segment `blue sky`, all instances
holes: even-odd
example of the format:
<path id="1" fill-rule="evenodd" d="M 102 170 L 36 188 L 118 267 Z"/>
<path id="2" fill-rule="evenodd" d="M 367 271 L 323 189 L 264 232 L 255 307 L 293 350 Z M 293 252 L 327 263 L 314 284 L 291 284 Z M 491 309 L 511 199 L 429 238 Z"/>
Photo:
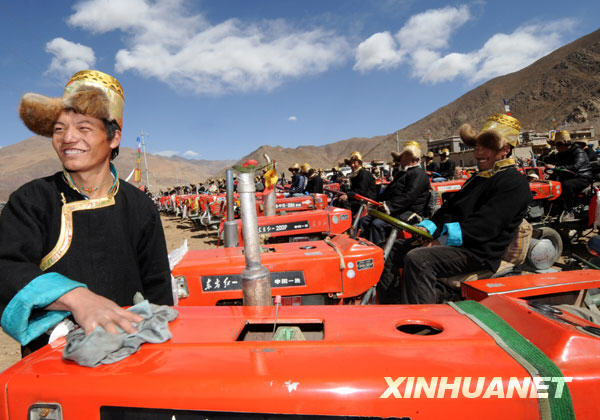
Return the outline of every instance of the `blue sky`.
<path id="1" fill-rule="evenodd" d="M 264 144 L 292 147 L 310 144 L 320 145 L 353 137 L 368 137 L 391 133 L 429 114 L 492 77 L 518 70 L 565 44 L 599 28 L 600 1 L 571 1 L 567 7 L 563 1 L 519 1 L 333 0 L 90 0 L 82 1 L 0 0 L 0 122 L 3 128 L 0 147 L 16 143 L 32 135 L 21 122 L 16 111 L 21 95 L 29 91 L 58 97 L 72 73 L 85 68 L 94 68 L 115 76 L 123 86 L 126 99 L 122 145 L 134 148 L 140 130 L 146 131 L 148 152 L 200 159 L 237 159 Z"/>

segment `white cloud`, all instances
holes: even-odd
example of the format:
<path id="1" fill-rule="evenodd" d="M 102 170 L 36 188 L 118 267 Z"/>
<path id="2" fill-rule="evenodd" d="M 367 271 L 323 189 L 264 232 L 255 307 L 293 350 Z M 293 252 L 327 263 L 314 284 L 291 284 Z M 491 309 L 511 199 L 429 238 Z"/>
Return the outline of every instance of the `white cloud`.
<path id="1" fill-rule="evenodd" d="M 171 157 L 176 156 L 180 153 L 178 151 L 168 150 L 163 150 L 165 151 L 156 152 L 155 154 L 159 156 L 167 157 Z"/>
<path id="2" fill-rule="evenodd" d="M 287 119 L 290 121 L 297 121 L 297 117 L 295 116 L 291 116 Z"/>
<path id="3" fill-rule="evenodd" d="M 163 150 L 165 151 L 161 151 L 154 153 L 156 155 L 166 157 L 176 157 L 174 156 L 182 157 L 188 159 L 193 159 L 197 158 L 201 156 L 200 154 L 192 150 L 184 151 L 186 152 L 181 152 L 173 150 Z"/>
<path id="4" fill-rule="evenodd" d="M 195 158 L 200 157 L 200 154 L 194 151 L 190 150 L 187 151 L 183 153 L 182 154 L 183 157 L 191 159 L 191 158 Z"/>
<path id="5" fill-rule="evenodd" d="M 105 0 L 86 0 L 75 5 L 75 12 L 68 20 L 69 24 L 97 33 L 119 30 L 127 34 L 126 42 L 127 48 L 117 51 L 115 68 L 117 72 L 133 70 L 147 77 L 154 77 L 178 89 L 184 89 L 201 94 L 217 94 L 230 91 L 270 90 L 290 79 L 321 73 L 344 61 L 349 51 L 349 45 L 344 38 L 324 29 L 299 30 L 280 20 L 252 23 L 231 19 L 213 25 L 206 21 L 202 15 L 190 13 L 184 0 L 131 0 L 127 1 Z"/>
<path id="6" fill-rule="evenodd" d="M 81 44 L 72 42 L 59 37 L 52 40 L 46 44 L 46 51 L 54 56 L 47 71 L 46 72 L 68 77 L 78 71 L 93 68 L 95 65 L 96 60 L 94 52 L 92 48 L 85 46 Z"/>
<path id="7" fill-rule="evenodd" d="M 381 69 L 386 69 L 395 67 L 400 63 L 404 55 L 402 51 L 399 51 L 395 41 L 389 32 L 381 32 L 373 35 L 358 45 L 355 55 L 356 62 L 353 69 L 363 72 L 374 68 Z"/>
<path id="8" fill-rule="evenodd" d="M 411 51 L 422 49 L 439 49 L 447 46 L 451 34 L 470 19 L 470 13 L 467 6 L 461 6 L 457 8 L 453 7 L 447 7 L 439 9 L 432 9 L 411 17 L 408 21 L 398 32 L 396 36 L 402 50 Z"/>
<path id="9" fill-rule="evenodd" d="M 461 6 L 429 10 L 411 17 L 396 34 L 394 41 L 389 32 L 376 33 L 361 43 L 356 49 L 354 69 L 363 72 L 376 69 L 391 69 L 407 63 L 411 68 L 413 76 L 427 83 L 437 83 L 463 77 L 473 83 L 516 71 L 532 63 L 562 45 L 564 34 L 570 31 L 575 23 L 572 19 L 565 19 L 539 24 L 522 25 L 509 34 L 499 33 L 490 37 L 481 48 L 465 53 L 443 51 L 449 47 L 452 33 L 472 18 L 467 6 Z"/>

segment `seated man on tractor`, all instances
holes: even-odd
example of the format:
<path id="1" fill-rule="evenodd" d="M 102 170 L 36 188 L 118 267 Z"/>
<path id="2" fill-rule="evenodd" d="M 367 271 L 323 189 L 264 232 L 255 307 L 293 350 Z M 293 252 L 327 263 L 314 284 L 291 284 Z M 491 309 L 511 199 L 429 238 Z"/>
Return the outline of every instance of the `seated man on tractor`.
<path id="1" fill-rule="evenodd" d="M 425 156 L 425 169 L 427 172 L 440 174 L 439 173 L 439 163 L 435 162 L 434 159 L 434 153 L 430 150 Z"/>
<path id="2" fill-rule="evenodd" d="M 323 180 L 321 176 L 318 171 L 314 168 L 310 167 L 309 163 L 305 163 L 302 167 L 305 171 L 306 176 L 308 180 L 306 187 L 305 192 L 310 193 L 316 193 L 323 194 Z"/>
<path id="3" fill-rule="evenodd" d="M 455 167 L 455 163 L 449 158 L 450 154 L 449 150 L 446 148 L 442 148 L 439 153 L 440 157 L 439 170 L 440 177 L 446 180 L 450 180 L 454 177 Z"/>
<path id="4" fill-rule="evenodd" d="M 383 210 L 395 218 L 410 222 L 412 218 L 420 219 L 423 217 L 429 195 L 430 186 L 428 176 L 420 165 L 420 161 L 422 153 L 419 143 L 412 141 L 406 143 L 400 153 L 392 152 L 393 159 L 400 164 L 400 170 L 392 181 L 379 196 L 377 200 L 383 203 Z M 385 242 L 387 234 L 390 230 L 388 223 L 368 214 L 360 220 L 361 236 L 380 246 Z"/>
<path id="5" fill-rule="evenodd" d="M 415 304 L 443 302 L 448 297 L 445 284 L 438 279 L 481 270 L 497 271 L 504 253 L 517 231 L 532 198 L 526 177 L 517 171 L 514 160 L 509 157 L 518 140 L 521 125 L 515 118 L 502 114 L 497 114 L 490 117 L 478 135 L 468 123 L 460 127 L 460 136 L 467 145 L 474 148 L 474 154 L 479 166 L 479 171 L 467 180 L 461 190 L 454 194 L 429 220 L 425 220 L 418 225 L 429 232 L 436 239 L 425 246 L 416 248 L 409 241 L 396 243 L 386 262 L 377 290 L 380 303 L 406 303 Z M 402 279 L 396 274 L 403 267 Z"/>
<path id="6" fill-rule="evenodd" d="M 550 178 L 561 182 L 563 192 L 557 201 L 560 210 L 567 212 L 563 216 L 562 220 L 567 221 L 571 220 L 575 217 L 570 213 L 570 207 L 574 202 L 577 195 L 592 182 L 593 178 L 592 168 L 588 159 L 586 152 L 576 145 L 571 139 L 569 132 L 564 129 L 556 133 L 554 142 L 558 151 L 555 156 L 554 164 L 546 163 L 546 167 L 554 170 Z"/>
<path id="7" fill-rule="evenodd" d="M 291 186 L 289 190 L 289 195 L 292 196 L 303 195 L 306 185 L 306 177 L 300 173 L 300 166 L 298 163 L 294 163 L 289 169 L 292 175 L 291 182 Z"/>
<path id="8" fill-rule="evenodd" d="M 345 208 L 349 208 L 354 216 L 357 213 L 361 205 L 361 201 L 352 198 L 353 193 L 375 200 L 377 197 L 378 191 L 378 187 L 373 177 L 370 172 L 365 169 L 364 170 L 362 156 L 357 150 L 350 155 L 349 162 L 353 172 L 349 175 L 350 183 L 350 189 L 347 194 L 344 194 L 340 196 L 334 205 Z"/>

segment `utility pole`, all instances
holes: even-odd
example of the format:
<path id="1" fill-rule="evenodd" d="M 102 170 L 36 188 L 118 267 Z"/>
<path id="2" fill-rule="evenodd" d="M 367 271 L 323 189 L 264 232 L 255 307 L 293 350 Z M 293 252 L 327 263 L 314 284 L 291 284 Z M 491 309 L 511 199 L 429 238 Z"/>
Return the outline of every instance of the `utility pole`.
<path id="1" fill-rule="evenodd" d="M 143 151 L 144 158 L 144 162 L 146 169 L 146 177 L 147 181 L 146 183 L 146 187 L 149 191 L 150 186 L 149 179 L 149 170 L 147 162 L 146 152 L 145 141 L 145 137 L 148 133 L 144 133 L 142 129 L 140 134 Z"/>
<path id="2" fill-rule="evenodd" d="M 399 139 L 398 130 L 396 133 L 396 139 L 397 153 L 400 153 L 400 148 Z"/>

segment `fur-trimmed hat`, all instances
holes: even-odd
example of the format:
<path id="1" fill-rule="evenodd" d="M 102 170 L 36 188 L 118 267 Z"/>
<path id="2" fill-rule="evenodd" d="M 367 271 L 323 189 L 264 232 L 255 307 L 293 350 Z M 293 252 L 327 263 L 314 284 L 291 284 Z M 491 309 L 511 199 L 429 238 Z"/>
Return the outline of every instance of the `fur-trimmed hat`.
<path id="1" fill-rule="evenodd" d="M 300 168 L 302 173 L 308 173 L 308 172 L 311 168 L 311 166 L 306 162 L 300 166 L 302 167 Z"/>
<path id="2" fill-rule="evenodd" d="M 419 160 L 422 156 L 422 151 L 421 147 L 419 143 L 415 141 L 408 141 L 404 143 L 402 150 L 399 153 L 392 151 L 391 154 L 395 162 L 399 162 L 401 158 L 405 153 L 409 153 L 414 159 Z"/>
<path id="3" fill-rule="evenodd" d="M 560 130 L 555 133 L 554 139 L 554 143 L 564 143 L 569 144 L 572 140 L 570 134 L 567 130 Z"/>
<path id="4" fill-rule="evenodd" d="M 122 129 L 124 95 L 120 83 L 110 75 L 94 70 L 84 70 L 73 75 L 65 87 L 62 97 L 55 98 L 33 93 L 27 93 L 22 97 L 19 107 L 19 115 L 27 127 L 33 132 L 42 136 L 52 137 L 54 125 L 62 111 L 66 109 L 72 109 L 79 113 L 92 116 L 99 119 L 117 122 Z"/>
<path id="5" fill-rule="evenodd" d="M 518 144 L 518 138 L 521 128 L 519 121 L 514 117 L 504 114 L 494 114 L 488 118 L 481 131 L 478 134 L 470 124 L 464 124 L 460 127 L 459 132 L 461 138 L 466 145 L 470 147 L 474 147 L 478 144 L 482 147 L 492 150 L 497 151 L 501 150 L 506 145 L 510 145 L 514 147 Z"/>
<path id="6" fill-rule="evenodd" d="M 300 171 L 300 165 L 297 163 L 295 163 L 287 169 L 290 171 L 296 170 Z"/>
<path id="7" fill-rule="evenodd" d="M 356 151 L 355 151 L 353 152 L 352 152 L 348 161 L 351 162 L 354 160 L 358 160 L 361 164 L 363 161 L 362 156 L 360 152 Z"/>

